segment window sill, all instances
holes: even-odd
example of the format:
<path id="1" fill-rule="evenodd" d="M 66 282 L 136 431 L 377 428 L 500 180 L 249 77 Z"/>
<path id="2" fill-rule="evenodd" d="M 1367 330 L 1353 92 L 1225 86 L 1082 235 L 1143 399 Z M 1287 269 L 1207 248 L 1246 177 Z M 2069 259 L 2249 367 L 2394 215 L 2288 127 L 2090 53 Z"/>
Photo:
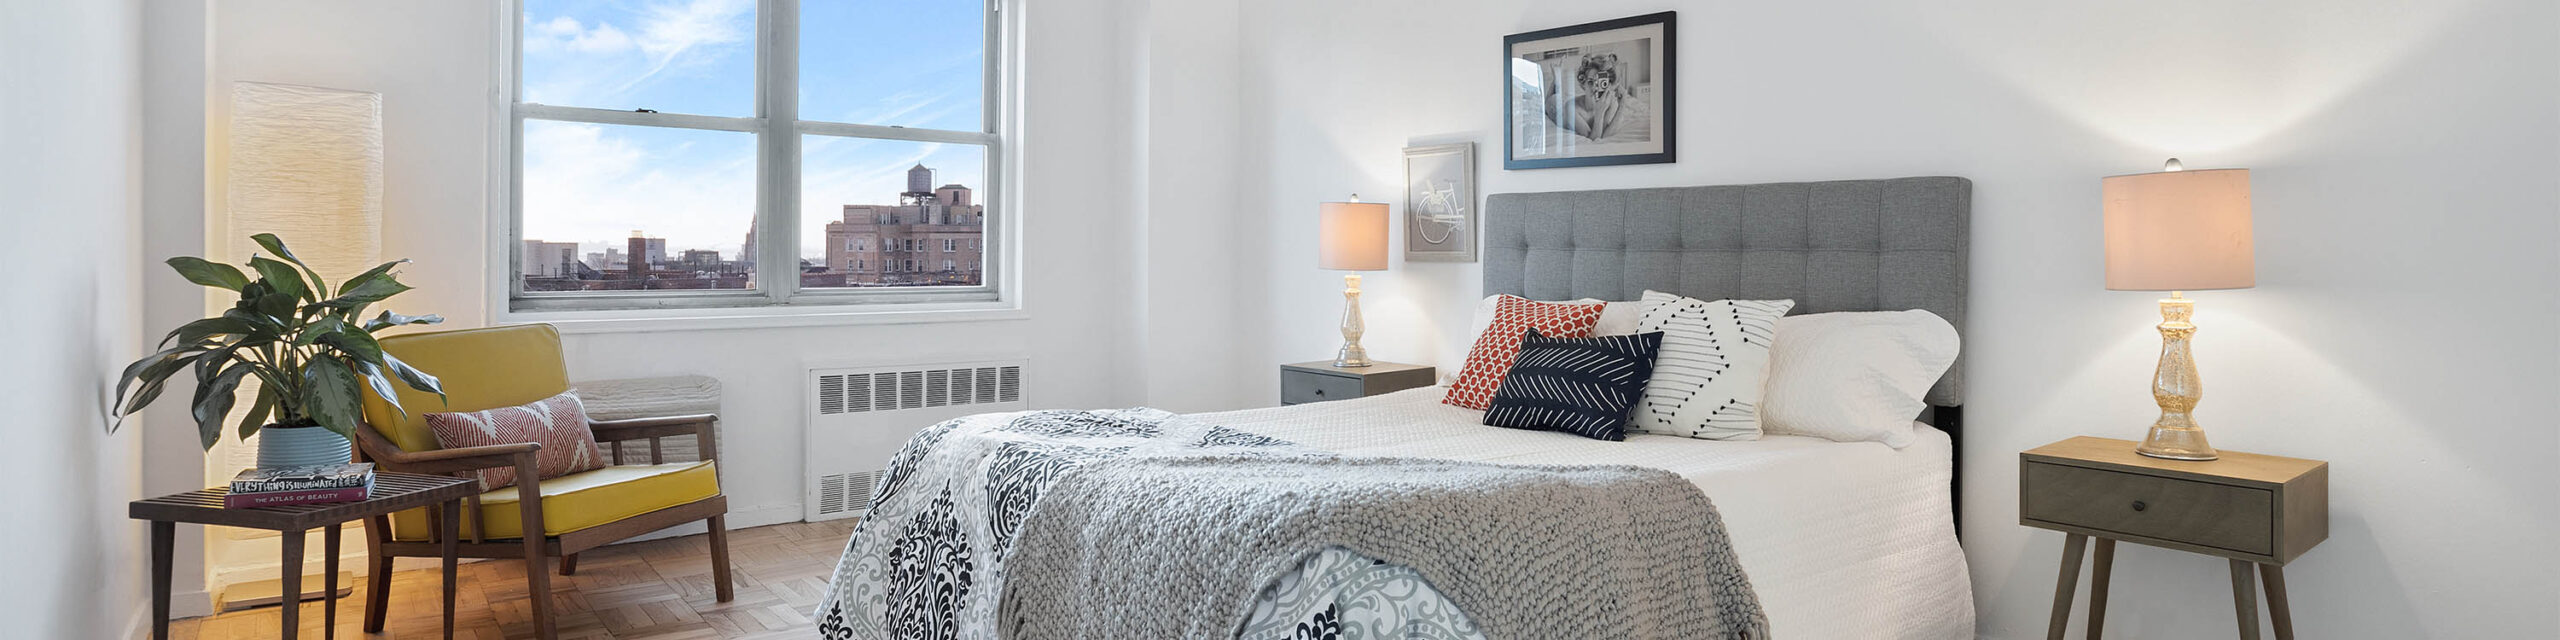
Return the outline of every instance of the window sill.
<path id="1" fill-rule="evenodd" d="M 564 334 L 589 334 L 725 330 L 776 328 L 1008 321 L 1027 320 L 1031 315 L 1014 302 L 995 301 L 987 302 L 848 305 L 678 309 L 579 311 L 523 311 L 501 310 L 492 317 L 492 324 L 548 323 Z"/>

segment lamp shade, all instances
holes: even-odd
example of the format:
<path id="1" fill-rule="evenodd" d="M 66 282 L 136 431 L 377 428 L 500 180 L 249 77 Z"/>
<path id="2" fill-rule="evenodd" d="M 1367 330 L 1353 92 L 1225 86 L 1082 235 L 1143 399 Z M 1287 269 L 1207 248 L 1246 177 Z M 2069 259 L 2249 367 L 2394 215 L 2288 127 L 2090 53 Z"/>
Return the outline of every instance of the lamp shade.
<path id="1" fill-rule="evenodd" d="M 2199 290 L 2249 288 L 2255 285 L 2249 176 L 2248 169 L 2181 170 L 2108 177 L 2103 180 L 2106 284 L 2110 290 Z"/>
<path id="2" fill-rule="evenodd" d="M 1386 203 L 1330 202 L 1321 204 L 1319 226 L 1319 268 L 1339 270 L 1368 271 L 1385 270 L 1388 264 L 1389 215 Z"/>

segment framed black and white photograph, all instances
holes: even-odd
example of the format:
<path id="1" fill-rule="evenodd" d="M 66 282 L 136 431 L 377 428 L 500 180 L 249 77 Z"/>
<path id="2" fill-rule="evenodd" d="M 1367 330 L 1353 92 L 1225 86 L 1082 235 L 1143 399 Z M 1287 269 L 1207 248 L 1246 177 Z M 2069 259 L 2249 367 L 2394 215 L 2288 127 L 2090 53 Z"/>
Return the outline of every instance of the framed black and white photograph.
<path id="1" fill-rule="evenodd" d="M 1409 262 L 1473 262 L 1477 260 L 1477 239 L 1474 168 L 1474 143 L 1462 143 L 1409 147 L 1404 150 L 1405 194 L 1405 259 Z"/>
<path id="2" fill-rule="evenodd" d="M 1522 169 L 1675 162 L 1674 40 L 1676 11 L 1652 14 L 1512 35 L 1503 39 L 1506 123 L 1504 169 Z"/>

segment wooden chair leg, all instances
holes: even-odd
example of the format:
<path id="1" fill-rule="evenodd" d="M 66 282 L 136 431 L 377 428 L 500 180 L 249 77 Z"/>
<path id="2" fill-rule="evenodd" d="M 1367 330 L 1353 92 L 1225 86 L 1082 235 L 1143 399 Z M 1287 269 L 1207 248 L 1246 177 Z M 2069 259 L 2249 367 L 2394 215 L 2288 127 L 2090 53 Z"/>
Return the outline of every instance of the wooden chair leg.
<path id="1" fill-rule="evenodd" d="M 725 524 L 725 515 L 715 515 L 706 520 L 709 533 L 710 553 L 713 566 L 713 576 L 715 584 L 715 601 L 720 602 L 731 602 L 734 598 Z"/>
<path id="2" fill-rule="evenodd" d="M 574 576 L 579 555 L 576 552 L 562 555 L 559 565 L 558 574 L 562 576 Z"/>
<path id="3" fill-rule="evenodd" d="M 557 630 L 550 584 L 541 503 L 537 480 L 529 480 L 538 477 L 532 452 L 517 455 L 517 471 L 521 528 L 520 537 L 523 542 L 529 601 L 537 639 L 542 640 L 557 640 Z"/>
<path id="4" fill-rule="evenodd" d="M 2244 640 L 2260 640 L 2261 636 L 2256 613 L 2258 599 L 2255 590 L 2255 564 L 2248 561 L 2235 559 L 2229 561 L 2234 602 L 2240 638 Z"/>
<path id="5" fill-rule="evenodd" d="M 2048 640 L 2062 640 L 2065 636 L 2073 598 L 2077 587 L 2078 575 L 2083 559 L 2087 536 L 2079 534 L 2067 534 L 2047 636 Z"/>

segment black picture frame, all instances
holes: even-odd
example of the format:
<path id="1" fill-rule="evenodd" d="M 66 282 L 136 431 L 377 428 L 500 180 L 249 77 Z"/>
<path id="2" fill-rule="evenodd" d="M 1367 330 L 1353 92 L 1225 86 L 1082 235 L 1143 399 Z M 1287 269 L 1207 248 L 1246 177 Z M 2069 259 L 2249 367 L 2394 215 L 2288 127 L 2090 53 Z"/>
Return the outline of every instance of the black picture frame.
<path id="1" fill-rule="evenodd" d="M 1676 116 L 1676 10 L 1509 35 L 1503 39 L 1501 72 L 1504 118 L 1503 153 L 1505 170 L 1667 163 L 1677 162 Z M 1598 69 L 1614 85 L 1627 79 L 1625 69 L 1641 63 L 1641 83 L 1622 95 L 1637 100 L 1633 104 L 1608 100 L 1609 105 L 1632 104 L 1646 108 L 1641 122 L 1627 121 L 1621 114 L 1599 119 L 1549 113 L 1558 105 L 1554 90 L 1543 91 L 1534 104 L 1541 112 L 1523 114 L 1523 84 L 1515 73 L 1515 65 L 1525 64 L 1541 70 L 1536 77 L 1549 78 L 1555 69 L 1546 60 L 1564 56 L 1585 57 L 1575 51 L 1592 45 L 1556 44 L 1563 48 L 1539 51 L 1548 55 L 1537 60 L 1515 57 L 1527 45 L 1605 32 L 1631 30 L 1628 35 L 1646 34 L 1658 25 L 1659 47 L 1636 46 L 1633 50 L 1659 55 L 1632 64 L 1617 60 L 1621 66 Z M 1523 142 L 1533 142 L 1543 149 L 1557 149 L 1547 140 L 1565 140 L 1563 152 L 1545 152 L 1522 158 Z M 1647 38 L 1603 43 L 1618 53 L 1629 51 L 1629 43 L 1645 43 Z M 1639 141 L 1608 141 L 1611 137 L 1628 138 L 1639 124 L 1647 137 Z M 1593 70 L 1587 65 L 1573 73 L 1577 81 Z M 1584 144 L 1601 148 L 1587 153 L 1569 148 Z M 1593 139 L 1585 133 L 1620 129 Z M 1573 98 L 1568 104 L 1576 108 L 1586 103 L 1583 98 Z M 1641 94 L 1651 84 L 1652 101 Z M 1611 108 L 1609 114 L 1623 113 L 1623 108 Z M 1537 136 L 1524 136 L 1524 131 L 1534 131 Z"/>

